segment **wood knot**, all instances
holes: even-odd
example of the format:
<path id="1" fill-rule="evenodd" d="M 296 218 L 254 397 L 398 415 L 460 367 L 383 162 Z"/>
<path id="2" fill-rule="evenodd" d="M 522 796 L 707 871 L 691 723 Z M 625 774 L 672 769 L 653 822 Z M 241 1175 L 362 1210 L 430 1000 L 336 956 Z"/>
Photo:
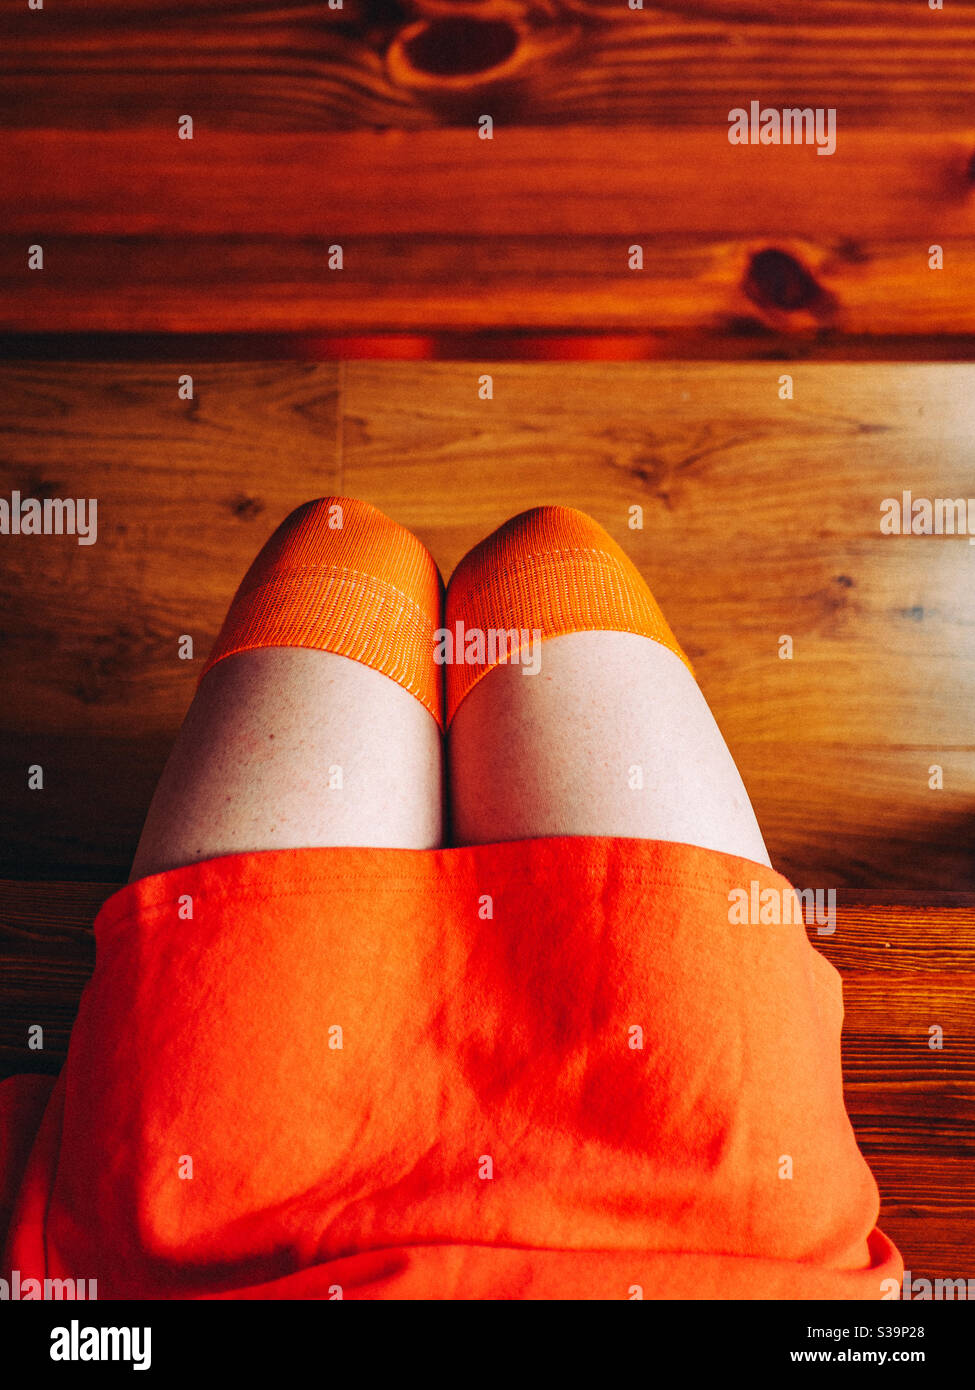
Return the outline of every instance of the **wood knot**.
<path id="1" fill-rule="evenodd" d="M 431 19 L 418 25 L 407 35 L 403 35 L 403 51 L 407 60 L 417 72 L 440 78 L 456 78 L 480 76 L 502 66 L 512 57 L 518 47 L 519 35 L 513 24 L 505 19 L 486 19 L 459 16 L 455 17 Z"/>
<path id="2" fill-rule="evenodd" d="M 813 312 L 824 305 L 828 297 L 811 273 L 791 253 L 775 248 L 768 248 L 752 254 L 743 284 L 747 296 L 762 309 L 792 312 L 803 310 Z"/>
<path id="3" fill-rule="evenodd" d="M 264 504 L 260 499 L 241 494 L 231 499 L 228 505 L 232 514 L 240 519 L 249 521 L 254 519 L 265 510 Z"/>
<path id="4" fill-rule="evenodd" d="M 485 114 L 485 98 L 495 104 L 486 112 L 492 116 L 513 117 L 530 98 L 540 74 L 549 73 L 553 61 L 576 44 L 580 27 L 574 23 L 536 25 L 525 16 L 494 13 L 487 15 L 430 15 L 402 29 L 392 40 L 386 54 L 387 71 L 392 82 L 417 94 L 451 121 L 477 119 Z"/>

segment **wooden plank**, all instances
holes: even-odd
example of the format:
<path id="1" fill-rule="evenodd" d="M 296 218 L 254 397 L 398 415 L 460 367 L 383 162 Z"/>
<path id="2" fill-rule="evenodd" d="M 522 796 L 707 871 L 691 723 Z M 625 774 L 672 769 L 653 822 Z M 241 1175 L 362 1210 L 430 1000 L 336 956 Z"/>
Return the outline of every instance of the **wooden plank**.
<path id="1" fill-rule="evenodd" d="M 916 908 L 922 910 L 917 914 L 926 932 L 928 923 L 923 910 L 931 906 L 931 894 L 916 890 L 866 889 L 844 888 L 842 896 L 845 907 L 851 911 L 856 908 L 869 917 L 877 907 L 894 909 L 890 919 L 895 923 L 901 920 L 901 908 Z M 945 909 L 964 909 L 975 908 L 975 892 L 962 891 L 952 892 L 941 891 L 937 896 L 938 904 Z"/>
<path id="2" fill-rule="evenodd" d="M 202 323 L 225 332 L 472 331 L 487 328 L 693 333 L 733 340 L 738 334 L 780 334 L 800 347 L 835 338 L 975 335 L 975 298 L 964 290 L 975 278 L 975 201 L 967 168 L 975 145 L 964 130 L 935 134 L 851 131 L 831 158 L 818 159 L 810 148 L 731 148 L 722 131 L 673 130 L 650 142 L 645 131 L 568 126 L 558 132 L 516 127 L 490 143 L 461 130 L 262 135 L 214 132 L 188 143 L 158 129 L 80 134 L 55 130 L 10 133 L 0 145 L 3 235 L 0 239 L 0 329 L 11 332 L 108 330 L 122 332 L 191 331 Z M 27 270 L 27 247 L 44 246 L 44 271 Z M 928 247 L 945 247 L 945 269 L 929 270 Z M 643 246 L 644 270 L 629 269 L 629 247 Z M 329 246 L 343 246 L 343 269 L 328 269 Z"/>
<path id="3" fill-rule="evenodd" d="M 844 1067 L 846 1107 L 862 1151 L 870 1158 L 881 1152 L 904 1156 L 943 1155 L 964 1157 L 966 1162 L 972 1163 L 972 1116 L 975 1103 L 975 1083 L 969 1070 L 964 1081 L 925 1081 L 915 1077 L 897 1082 L 876 1069 L 866 1075 L 858 1065 L 856 1046 L 844 1040 Z"/>
<path id="4" fill-rule="evenodd" d="M 974 755 L 931 748 L 893 749 L 874 746 L 827 747 L 808 743 L 746 743 L 729 736 L 729 743 L 743 776 L 775 865 L 799 887 L 878 886 L 935 891 L 975 887 L 971 849 L 970 810 L 975 761 Z M 943 765 L 956 788 L 947 802 L 938 800 L 944 793 L 930 790 L 927 769 Z M 709 695 L 720 725 L 727 735 L 728 721 L 722 718 L 723 708 Z"/>
<path id="5" fill-rule="evenodd" d="M 835 247 L 787 236 L 657 237 L 643 224 L 614 237 L 342 237 L 337 232 L 303 239 L 225 235 L 171 237 L 39 234 L 0 235 L 0 331 L 11 333 L 193 333 L 205 322 L 221 333 L 251 334 L 514 333 L 643 334 L 644 346 L 595 356 L 684 357 L 864 356 L 919 356 L 909 335 L 924 335 L 928 354 L 965 360 L 975 357 L 975 301 L 965 288 L 975 282 L 975 238 L 954 236 L 948 241 L 945 271 L 929 271 L 926 236 L 910 244 L 844 240 Z M 809 305 L 788 308 L 788 277 L 766 277 L 763 290 L 752 271 L 767 256 L 817 286 Z M 44 275 L 26 271 L 28 244 L 44 246 Z M 346 261 L 342 272 L 328 270 L 329 247 L 342 244 Z M 432 343 L 422 356 L 478 357 L 483 349 L 442 352 Z M 644 270 L 627 271 L 628 246 L 644 248 Z M 397 356 L 395 345 L 374 347 L 368 356 Z M 578 354 L 570 348 L 545 354 L 570 359 Z M 296 355 L 319 356 L 312 342 Z M 511 356 L 538 356 L 516 347 Z"/>
<path id="6" fill-rule="evenodd" d="M 303 499 L 340 490 L 337 444 L 339 368 L 185 363 L 171 366 L 18 366 L 10 368 L 3 387 L 4 487 L 31 496 L 95 496 L 99 505 L 98 541 L 87 548 L 58 537 L 4 537 L 0 582 L 5 614 L 3 641 L 5 664 L 1 761 L 3 861 L 51 878 L 67 860 L 78 877 L 125 875 L 156 782 L 195 687 L 196 677 L 246 565 L 280 519 Z M 29 792 L 25 769 L 33 762 L 45 768 L 44 792 Z M 183 370 L 194 375 L 194 399 L 180 401 L 176 385 Z M 179 637 L 194 638 L 196 661 L 178 659 Z"/>
<path id="7" fill-rule="evenodd" d="M 565 5 L 541 5 L 510 34 L 521 80 L 512 86 L 490 85 L 491 64 L 477 64 L 466 50 L 489 47 L 475 36 L 452 44 L 443 27 L 432 43 L 443 79 L 461 66 L 487 86 L 492 111 L 537 125 L 584 121 L 707 124 L 753 95 L 772 105 L 835 106 L 846 123 L 902 121 L 905 128 L 922 129 L 971 118 L 971 77 L 965 58 L 975 32 L 972 7 L 953 0 L 937 15 L 909 0 L 819 0 L 801 10 L 759 4 L 659 5 L 631 12 L 614 0 L 569 0 Z M 212 129 L 290 130 L 385 126 L 418 129 L 463 117 L 444 80 L 419 90 L 399 79 L 386 54 L 413 17 L 396 6 L 373 7 L 346 0 L 339 12 L 322 3 L 187 5 L 154 0 L 135 11 L 119 3 L 47 8 L 42 18 L 24 9 L 6 17 L 5 70 L 0 82 L 0 116 L 5 126 L 48 124 L 106 129 L 147 119 L 171 121 L 178 106 Z M 469 6 L 458 5 L 467 32 L 473 31 Z M 554 55 L 547 46 L 554 35 L 560 42 Z"/>
<path id="8" fill-rule="evenodd" d="M 337 366 L 182 364 L 178 366 L 15 366 L 3 377 L 0 426 L 6 444 L 0 472 L 6 495 L 96 497 L 98 504 L 98 542 L 83 547 L 67 536 L 4 536 L 0 561 L 4 667 L 0 751 L 4 791 L 0 816 L 5 861 L 32 866 L 26 871 L 57 878 L 59 864 L 72 859 L 77 878 L 125 874 L 152 792 L 210 646 L 246 566 L 278 522 L 302 500 L 339 491 Z M 43 792 L 28 791 L 25 767 L 35 762 L 46 768 Z M 185 371 L 194 375 L 194 399 L 179 400 L 177 381 Z M 183 634 L 195 641 L 195 660 L 178 658 Z"/>
<path id="9" fill-rule="evenodd" d="M 970 1220 L 975 1204 L 975 1166 L 968 1155 L 954 1157 L 939 1155 L 925 1162 L 897 1154 L 871 1156 L 870 1165 L 881 1191 L 884 1212 L 890 1217 L 907 1218 L 929 1216 L 960 1217 L 968 1214 Z M 968 1252 L 970 1259 L 975 1259 L 975 1247 Z"/>
<path id="10" fill-rule="evenodd" d="M 32 735 L 6 728 L 0 737 L 0 782 L 4 786 L 0 873 L 27 873 L 44 880 L 70 873 L 80 880 L 126 878 L 149 805 L 182 718 L 190 704 L 201 663 L 168 676 L 162 650 L 146 653 L 145 663 L 153 669 L 155 702 L 167 697 L 173 709 L 171 728 L 163 733 L 147 728 L 140 736 L 100 735 L 85 732 L 85 703 L 76 697 L 73 703 L 81 706 L 69 733 Z M 100 706 L 119 699 L 119 680 L 97 661 L 86 693 Z M 138 701 L 138 690 L 126 689 L 118 706 L 121 723 L 131 723 Z M 27 767 L 41 765 L 45 781 L 43 792 L 27 790 Z M 138 668 L 139 650 L 131 649 L 122 656 L 123 669 Z"/>
<path id="11" fill-rule="evenodd" d="M 881 1193 L 880 1225 L 899 1248 L 914 1279 L 975 1278 L 975 1165 L 970 1154 L 954 1157 L 939 1152 L 924 1156 L 880 1151 L 870 1152 L 868 1161 Z"/>
<path id="12" fill-rule="evenodd" d="M 973 152 L 972 136 L 962 127 L 923 135 L 906 129 L 851 130 L 831 157 L 819 158 L 810 146 L 730 146 L 726 120 L 710 132 L 677 128 L 654 140 L 640 127 L 606 129 L 582 125 L 551 131 L 516 126 L 491 141 L 479 140 L 475 129 L 267 135 L 217 132 L 187 142 L 178 139 L 174 128 L 78 133 L 50 128 L 9 132 L 0 146 L 0 182 L 5 233 L 18 235 L 203 236 L 232 231 L 239 236 L 316 237 L 505 236 L 513 226 L 525 237 L 740 235 L 912 240 L 928 225 L 946 240 L 975 236 L 975 202 L 968 168 Z"/>
<path id="13" fill-rule="evenodd" d="M 815 945 L 843 975 L 857 973 L 860 987 L 865 987 L 869 975 L 870 998 L 874 1006 L 887 976 L 895 973 L 902 985 L 906 977 L 935 974 L 975 972 L 975 894 L 953 893 L 938 894 L 937 906 L 930 902 L 931 895 L 914 894 L 915 902 L 859 903 L 856 899 L 881 896 L 874 890 L 837 889 L 837 929 L 831 933 L 811 932 Z M 890 899 L 912 895 L 890 891 L 886 896 Z M 909 1026 L 913 1037 L 919 1036 L 914 1018 Z M 967 998 L 958 1001 L 960 1008 L 968 1008 Z M 910 979 L 910 987 L 926 982 Z"/>
<path id="14" fill-rule="evenodd" d="M 971 1209 L 953 1216 L 924 1213 L 916 1216 L 887 1215 L 882 1208 L 878 1224 L 900 1250 L 905 1260 L 905 1271 L 910 1271 L 912 1298 L 930 1297 L 932 1290 L 915 1281 L 975 1279 L 975 1259 L 973 1255 L 975 1228 L 975 1215 Z M 957 1284 L 950 1287 L 953 1299 L 961 1298 Z"/>

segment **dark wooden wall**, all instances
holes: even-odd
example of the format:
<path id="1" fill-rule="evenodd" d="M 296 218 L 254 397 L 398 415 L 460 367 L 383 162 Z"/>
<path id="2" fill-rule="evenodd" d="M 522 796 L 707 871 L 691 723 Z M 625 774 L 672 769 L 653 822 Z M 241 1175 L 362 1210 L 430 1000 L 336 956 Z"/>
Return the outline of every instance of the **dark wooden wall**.
<path id="1" fill-rule="evenodd" d="M 0 107 L 0 328 L 12 332 L 460 333 L 616 330 L 637 336 L 639 354 L 832 353 L 868 342 L 873 356 L 912 356 L 922 340 L 932 355 L 971 356 L 975 333 L 975 6 L 955 0 L 938 13 L 913 0 L 818 1 L 802 6 L 748 3 L 667 4 L 633 12 L 623 3 L 418 0 L 417 7 L 346 2 L 341 12 L 320 4 L 122 5 L 121 1 L 9 14 Z M 821 158 L 812 147 L 731 147 L 727 112 L 754 99 L 765 105 L 836 108 L 837 153 Z M 27 272 L 27 246 L 44 245 L 45 270 Z M 194 140 L 176 138 L 181 115 L 194 116 Z M 494 139 L 477 138 L 477 117 L 494 118 Z M 327 269 L 328 247 L 343 246 L 343 270 Z M 629 246 L 643 246 L 643 270 L 628 269 Z M 944 269 L 929 269 L 930 246 L 943 246 Z"/>

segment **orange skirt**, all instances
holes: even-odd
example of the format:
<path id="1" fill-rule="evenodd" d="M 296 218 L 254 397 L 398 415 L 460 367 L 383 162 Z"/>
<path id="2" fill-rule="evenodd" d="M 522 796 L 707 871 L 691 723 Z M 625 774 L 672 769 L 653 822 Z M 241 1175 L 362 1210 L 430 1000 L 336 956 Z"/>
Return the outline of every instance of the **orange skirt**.
<path id="1" fill-rule="evenodd" d="M 231 855 L 140 880 L 110 897 L 95 922 L 97 957 L 59 1080 L 21 1076 L 0 1084 L 0 1153 L 5 1277 L 95 1279 L 101 1298 L 698 1299 L 881 1298 L 904 1264 L 877 1226 L 878 1192 L 844 1110 L 840 1056 L 841 978 L 797 926 L 730 922 L 734 889 L 790 891 L 787 880 L 757 863 L 681 844 L 601 837 L 557 837 L 438 851 L 326 848 Z"/>

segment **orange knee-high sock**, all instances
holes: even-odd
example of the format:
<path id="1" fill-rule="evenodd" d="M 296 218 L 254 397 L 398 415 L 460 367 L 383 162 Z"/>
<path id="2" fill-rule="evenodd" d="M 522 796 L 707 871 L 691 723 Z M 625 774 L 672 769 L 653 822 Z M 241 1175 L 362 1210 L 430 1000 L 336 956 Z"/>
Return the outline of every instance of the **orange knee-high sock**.
<path id="1" fill-rule="evenodd" d="M 200 679 L 219 661 L 238 652 L 264 647 L 305 647 L 343 655 L 382 672 L 411 692 L 443 726 L 443 686 L 441 668 L 434 662 L 435 632 L 440 620 L 444 584 L 432 556 L 414 535 L 366 502 L 352 498 L 327 497 L 307 503 L 288 516 L 259 553 L 241 583 Z"/>
<path id="2" fill-rule="evenodd" d="M 544 506 L 518 514 L 480 543 L 462 559 L 447 585 L 445 623 L 452 642 L 452 659 L 446 663 L 446 721 L 449 726 L 462 700 L 492 666 L 511 658 L 539 632 L 540 640 L 584 630 L 624 631 L 649 637 L 670 649 L 693 671 L 639 570 L 604 528 L 583 512 L 564 506 Z M 476 637 L 469 646 L 475 657 L 464 659 L 468 633 L 483 632 L 483 657 L 479 656 Z M 518 631 L 518 642 L 512 636 L 504 656 L 500 639 L 491 640 L 488 634 Z"/>

